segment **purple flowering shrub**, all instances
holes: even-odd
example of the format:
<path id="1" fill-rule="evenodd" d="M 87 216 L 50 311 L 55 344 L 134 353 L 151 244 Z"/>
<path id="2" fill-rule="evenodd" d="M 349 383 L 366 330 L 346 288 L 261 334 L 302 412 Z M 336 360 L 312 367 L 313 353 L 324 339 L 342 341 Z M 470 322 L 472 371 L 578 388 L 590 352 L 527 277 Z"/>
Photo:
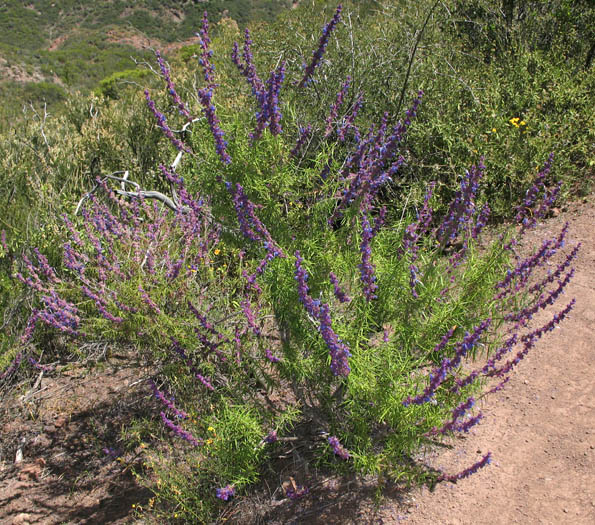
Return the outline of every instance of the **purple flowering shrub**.
<path id="1" fill-rule="evenodd" d="M 244 112 L 227 121 L 218 115 L 217 81 L 206 16 L 200 33 L 200 65 L 204 74 L 196 108 L 189 105 L 171 80 L 167 64 L 157 56 L 165 84 L 181 122 L 193 126 L 193 115 L 203 115 L 183 141 L 146 91 L 146 102 L 177 156 L 174 167 L 159 166 L 163 184 L 171 189 L 169 197 L 142 192 L 119 199 L 109 177 L 101 178 L 77 217 L 66 217 L 62 268 L 53 268 L 39 251 L 25 258 L 16 277 L 37 296 L 15 363 L 3 372 L 3 379 L 14 373 L 26 356 L 38 362 L 35 327 L 50 327 L 77 345 L 82 341 L 105 341 L 135 351 L 151 372 L 146 389 L 160 407 L 148 427 L 173 446 L 147 452 L 147 460 L 159 482 L 155 493 L 184 519 L 200 520 L 258 478 L 266 459 L 291 452 L 294 441 L 301 441 L 331 465 L 416 482 L 458 481 L 490 463 L 490 453 L 458 472 L 435 472 L 412 460 L 420 450 L 452 435 L 468 432 L 484 418 L 475 400 L 505 388 L 510 372 L 542 337 L 567 316 L 574 302 L 557 305 L 570 278 L 578 247 L 565 248 L 567 228 L 525 259 L 516 255 L 516 242 L 552 205 L 559 191 L 544 184 L 551 158 L 517 210 L 518 227 L 483 246 L 480 241 L 491 210 L 482 197 L 483 160 L 461 175 L 452 203 L 441 214 L 433 209 L 433 184 L 414 216 L 403 213 L 402 203 L 379 198 L 380 192 L 394 183 L 405 160 L 404 140 L 419 111 L 423 93 L 419 91 L 401 120 L 388 114 L 367 129 L 357 124 L 358 102 L 341 111 L 351 80 L 345 79 L 323 123 L 294 122 L 291 104 L 283 102 L 284 91 L 310 89 L 332 32 L 340 25 L 341 9 L 337 9 L 304 70 L 289 70 L 282 59 L 268 75 L 255 70 L 250 34 L 232 50 L 232 60 L 252 96 Z M 553 307 L 554 313 L 544 326 L 528 325 L 535 312 Z M 561 262 L 546 276 L 541 269 L 563 252 Z M 296 485 L 288 497 L 307 497 L 308 486 Z"/>

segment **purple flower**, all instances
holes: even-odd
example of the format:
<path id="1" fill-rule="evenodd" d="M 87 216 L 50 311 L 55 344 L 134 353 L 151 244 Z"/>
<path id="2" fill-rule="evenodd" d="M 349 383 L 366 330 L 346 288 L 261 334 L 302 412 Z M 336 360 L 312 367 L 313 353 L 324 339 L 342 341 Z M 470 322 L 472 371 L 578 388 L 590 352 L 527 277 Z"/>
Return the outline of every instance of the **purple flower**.
<path id="1" fill-rule="evenodd" d="M 235 493 L 235 488 L 231 485 L 224 486 L 226 487 L 216 489 L 216 497 L 224 501 L 228 501 L 231 497 L 233 497 Z"/>
<path id="2" fill-rule="evenodd" d="M 199 63 L 203 69 L 206 87 L 198 89 L 198 97 L 213 136 L 216 150 L 223 164 L 230 164 L 232 160 L 227 151 L 227 142 L 224 138 L 224 133 L 220 126 L 220 122 L 216 114 L 216 110 L 212 100 L 214 90 L 216 86 L 214 82 L 214 67 L 209 60 L 213 53 L 209 48 L 210 40 L 208 33 L 208 20 L 206 11 L 204 11 L 202 29 L 196 35 L 199 39 L 199 44 L 202 51 L 199 59 Z"/>
<path id="3" fill-rule="evenodd" d="M 274 363 L 276 363 L 280 361 L 280 358 L 276 357 L 269 348 L 266 348 L 265 351 L 266 358 L 271 362 Z"/>
<path id="4" fill-rule="evenodd" d="M 180 409 L 176 408 L 173 402 L 173 396 L 171 400 L 166 397 L 165 394 L 160 391 L 152 380 L 149 380 L 149 384 L 151 388 L 156 399 L 157 399 L 173 412 L 175 416 L 179 419 L 188 419 L 188 414 L 184 411 Z"/>
<path id="5" fill-rule="evenodd" d="M 151 99 L 149 91 L 145 89 L 144 94 L 149 108 L 154 115 L 157 121 L 158 126 L 160 127 L 173 145 L 180 151 L 191 153 L 191 151 L 184 143 L 174 136 L 173 132 L 167 124 L 165 115 L 158 110 L 157 109 L 154 101 Z"/>
<path id="6" fill-rule="evenodd" d="M 249 29 L 246 29 L 242 56 L 244 63 L 239 57 L 238 43 L 234 43 L 232 54 L 232 60 L 239 70 L 245 76 L 252 88 L 252 92 L 257 98 L 257 100 L 264 96 L 265 90 L 262 80 L 259 77 L 256 71 L 253 60 L 253 55 L 251 49 L 252 41 L 250 37 Z"/>
<path id="7" fill-rule="evenodd" d="M 157 49 L 155 52 L 160 69 L 162 75 L 166 82 L 168 92 L 172 98 L 181 115 L 183 115 L 188 121 L 192 121 L 193 118 L 190 113 L 186 106 L 179 96 L 177 92 L 174 84 L 171 79 L 170 75 L 170 71 L 162 57 L 160 52 Z"/>
<path id="8" fill-rule="evenodd" d="M 311 80 L 312 75 L 314 71 L 318 66 L 327 46 L 329 38 L 341 18 L 342 5 L 339 4 L 333 17 L 330 22 L 323 27 L 321 36 L 319 42 L 318 48 L 314 52 L 310 64 L 305 68 L 304 75 L 301 81 L 299 82 L 298 87 L 303 87 L 308 84 Z"/>
<path id="9" fill-rule="evenodd" d="M 290 488 L 286 489 L 285 493 L 288 498 L 292 500 L 296 500 L 301 498 L 305 496 L 309 493 L 309 488 L 301 485 L 296 485 L 296 489 Z"/>
<path id="10" fill-rule="evenodd" d="M 320 323 L 319 328 L 321 335 L 327 346 L 331 357 L 331 371 L 336 376 L 348 376 L 350 372 L 350 368 L 348 363 L 348 359 L 351 355 L 349 348 L 337 335 L 332 328 L 329 307 L 327 303 L 322 303 L 318 300 L 313 300 L 309 293 L 309 289 L 306 283 L 308 275 L 302 265 L 303 261 L 299 251 L 296 251 L 295 278 L 298 283 L 298 295 L 307 312 Z"/>
<path id="11" fill-rule="evenodd" d="M 450 475 L 443 473 L 438 477 L 437 481 L 449 481 L 455 483 L 459 480 L 463 479 L 470 476 L 476 472 L 480 469 L 491 463 L 491 452 L 488 452 L 483 458 L 471 466 L 457 474 Z"/>
<path id="12" fill-rule="evenodd" d="M 176 434 L 177 436 L 195 446 L 202 445 L 202 440 L 199 440 L 196 438 L 189 432 L 184 429 L 180 426 L 176 424 L 167 417 L 164 412 L 160 412 L 161 418 L 164 424 Z"/>
<path id="13" fill-rule="evenodd" d="M 268 444 L 270 444 L 275 443 L 278 439 L 277 433 L 276 430 L 271 430 L 264 439 L 263 441 Z"/>
<path id="14" fill-rule="evenodd" d="M 358 143 L 360 140 L 360 132 L 356 125 L 355 127 L 354 121 L 363 105 L 364 99 L 363 94 L 359 94 L 349 113 L 345 116 L 339 127 L 338 132 L 338 139 L 342 142 L 346 141 L 346 136 L 349 131 L 353 129 L 355 142 Z"/>
<path id="15" fill-rule="evenodd" d="M 257 98 L 260 107 L 256 114 L 257 120 L 256 128 L 250 135 L 251 140 L 254 141 L 260 138 L 265 128 L 268 127 L 272 135 L 279 135 L 282 131 L 280 126 L 281 114 L 279 107 L 279 94 L 285 75 L 285 62 L 282 62 L 277 69 L 272 71 L 267 82 L 267 91 Z"/>
<path id="16" fill-rule="evenodd" d="M 295 157 L 299 152 L 305 143 L 310 137 L 312 132 L 312 127 L 309 123 L 305 128 L 300 127 L 299 131 L 299 135 L 295 145 L 293 149 L 291 150 L 290 154 Z"/>
<path id="17" fill-rule="evenodd" d="M 444 434 L 448 432 L 459 431 L 468 432 L 470 428 L 479 422 L 483 417 L 481 413 L 477 416 L 468 419 L 464 421 L 460 421 L 465 415 L 475 404 L 475 400 L 473 397 L 469 397 L 466 402 L 459 404 L 452 412 L 452 419 L 444 424 L 439 430 L 435 426 L 428 434 Z"/>
<path id="18" fill-rule="evenodd" d="M 324 138 L 328 137 L 331 133 L 336 119 L 338 114 L 339 109 L 343 103 L 346 94 L 351 82 L 351 78 L 349 75 L 346 80 L 342 85 L 341 88 L 337 94 L 335 102 L 331 105 L 330 112 L 326 120 L 327 125 L 325 131 Z"/>
<path id="19" fill-rule="evenodd" d="M 328 442 L 332 449 L 334 453 L 342 459 L 345 460 L 349 459 L 351 457 L 349 452 L 343 447 L 336 436 L 332 436 L 328 438 Z"/>
<path id="20" fill-rule="evenodd" d="M 473 332 L 467 332 L 462 341 L 456 344 L 454 349 L 455 353 L 453 358 L 445 357 L 439 366 L 432 371 L 429 375 L 430 380 L 428 385 L 421 394 L 413 398 L 410 395 L 403 403 L 404 407 L 412 403 L 419 405 L 430 401 L 433 397 L 436 391 L 445 380 L 449 372 L 458 367 L 463 357 L 476 346 L 481 336 L 491 324 L 491 319 L 487 319 L 475 327 Z M 435 347 L 434 351 L 441 352 L 454 333 L 454 329 L 451 329 L 442 339 L 440 343 Z"/>
<path id="21" fill-rule="evenodd" d="M 370 224 L 367 213 L 362 213 L 362 238 L 360 246 L 362 261 L 358 266 L 360 270 L 360 275 L 364 290 L 364 294 L 368 302 L 378 297 L 374 293 L 378 287 L 376 283 L 376 278 L 374 274 L 375 266 L 371 261 L 371 249 L 370 245 L 375 233 Z"/>
<path id="22" fill-rule="evenodd" d="M 333 285 L 335 297 L 342 303 L 350 302 L 351 298 L 343 291 L 339 284 L 338 279 L 334 273 L 330 271 L 329 278 Z"/>
<path id="23" fill-rule="evenodd" d="M 462 230 L 472 228 L 471 222 L 475 212 L 475 204 L 476 198 L 479 188 L 479 182 L 483 174 L 485 167 L 481 160 L 477 166 L 472 166 L 471 170 L 467 171 L 460 184 L 460 190 L 457 191 L 446 215 L 441 224 L 435 229 L 434 234 L 436 239 L 443 249 L 448 242 L 454 240 Z M 488 210 L 484 209 L 484 216 Z M 488 220 L 485 216 L 481 220 Z M 482 229 L 478 227 L 477 233 Z"/>

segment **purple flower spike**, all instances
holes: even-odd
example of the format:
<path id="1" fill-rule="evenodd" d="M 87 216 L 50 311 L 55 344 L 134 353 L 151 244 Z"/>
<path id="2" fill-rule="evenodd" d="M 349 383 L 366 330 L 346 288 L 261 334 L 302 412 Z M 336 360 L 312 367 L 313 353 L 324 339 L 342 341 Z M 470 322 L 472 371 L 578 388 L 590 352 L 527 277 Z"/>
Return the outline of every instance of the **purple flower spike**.
<path id="1" fill-rule="evenodd" d="M 266 358 L 272 363 L 276 363 L 280 361 L 280 358 L 279 358 L 273 354 L 271 350 L 268 347 L 265 351 Z"/>
<path id="2" fill-rule="evenodd" d="M 230 164 L 232 160 L 227 151 L 227 142 L 224 138 L 224 133 L 221 128 L 212 99 L 214 90 L 217 86 L 214 82 L 214 67 L 209 60 L 212 55 L 212 50 L 209 49 L 210 39 L 208 35 L 208 22 L 206 10 L 203 17 L 203 24 L 201 30 L 196 35 L 199 39 L 199 43 L 202 50 L 199 60 L 199 63 L 203 69 L 206 87 L 198 89 L 198 96 L 215 142 L 215 148 L 223 164 Z"/>
<path id="3" fill-rule="evenodd" d="M 160 52 L 156 49 L 155 54 L 163 77 L 166 82 L 168 92 L 172 98 L 180 114 L 184 116 L 189 122 L 193 120 L 193 118 L 186 106 L 179 96 L 177 92 L 174 84 L 171 79 L 170 71 L 162 57 Z"/>
<path id="4" fill-rule="evenodd" d="M 335 102 L 331 105 L 330 112 L 328 116 L 326 121 L 327 125 L 325 131 L 324 138 L 327 138 L 331 133 L 336 119 L 338 114 L 339 109 L 343 103 L 346 94 L 351 82 L 351 78 L 352 77 L 348 76 L 337 95 Z"/>
<path id="5" fill-rule="evenodd" d="M 449 481 L 455 483 L 459 480 L 463 479 L 470 476 L 476 472 L 480 469 L 491 463 L 491 452 L 488 452 L 483 458 L 471 466 L 455 475 L 442 474 L 442 475 L 438 477 L 437 481 Z"/>
<path id="6" fill-rule="evenodd" d="M 183 429 L 181 426 L 177 425 L 166 416 L 164 412 L 160 412 L 161 418 L 164 424 L 170 429 L 179 437 L 183 439 L 188 442 L 194 446 L 198 446 L 202 444 L 202 440 L 197 439 L 189 432 Z"/>
<path id="7" fill-rule="evenodd" d="M 312 127 L 310 124 L 304 128 L 300 128 L 299 132 L 299 136 L 294 147 L 291 151 L 290 154 L 295 157 L 299 153 L 303 146 L 310 137 L 312 133 Z"/>
<path id="8" fill-rule="evenodd" d="M 158 126 L 162 129 L 164 133 L 173 145 L 180 151 L 184 151 L 191 154 L 191 151 L 182 141 L 175 137 L 172 131 L 167 124 L 165 115 L 158 110 L 157 109 L 155 103 L 151 98 L 148 90 L 145 90 L 144 92 L 148 107 L 154 115 L 157 121 Z"/>
<path id="9" fill-rule="evenodd" d="M 312 75 L 319 64 L 328 44 L 329 38 L 331 34 L 339 22 L 341 18 L 342 5 L 339 4 L 333 17 L 330 22 L 323 27 L 318 47 L 314 52 L 310 64 L 305 69 L 304 75 L 301 81 L 299 82 L 298 87 L 303 87 L 308 84 L 311 80 Z"/>
<path id="10" fill-rule="evenodd" d="M 368 302 L 378 297 L 374 293 L 378 287 L 376 283 L 376 278 L 374 274 L 375 266 L 371 261 L 371 247 L 370 245 L 375 233 L 374 229 L 370 226 L 369 218 L 365 212 L 362 217 L 362 229 L 363 227 L 362 240 L 360 246 L 360 250 L 362 258 L 362 262 L 359 266 L 361 279 L 364 289 L 364 294 Z"/>
<path id="11" fill-rule="evenodd" d="M 351 298 L 345 294 L 345 293 L 342 289 L 339 284 L 338 279 L 334 273 L 330 271 L 329 278 L 333 285 L 335 297 L 342 303 L 350 302 Z"/>
<path id="12" fill-rule="evenodd" d="M 328 438 L 328 442 L 332 449 L 335 454 L 344 460 L 348 460 L 351 456 L 349 452 L 343 447 L 336 436 L 332 436 Z"/>
<path id="13" fill-rule="evenodd" d="M 296 485 L 295 489 L 291 488 L 286 489 L 286 495 L 289 499 L 294 500 L 300 499 L 301 498 L 305 496 L 309 493 L 309 488 L 301 485 Z"/>
<path id="14" fill-rule="evenodd" d="M 273 430 L 268 433 L 268 434 L 264 439 L 263 441 L 268 444 L 271 444 L 276 442 L 277 440 L 278 442 L 278 438 L 276 430 Z"/>
<path id="15" fill-rule="evenodd" d="M 234 496 L 235 492 L 234 486 L 230 485 L 224 486 L 226 487 L 216 489 L 216 497 L 224 501 L 227 501 Z"/>

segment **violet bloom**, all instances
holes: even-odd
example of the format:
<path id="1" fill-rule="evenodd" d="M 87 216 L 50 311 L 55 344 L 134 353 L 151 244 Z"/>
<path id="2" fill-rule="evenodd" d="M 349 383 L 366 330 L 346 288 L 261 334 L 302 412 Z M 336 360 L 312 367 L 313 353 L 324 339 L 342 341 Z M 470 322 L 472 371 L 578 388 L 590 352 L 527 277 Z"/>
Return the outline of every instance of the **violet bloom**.
<path id="1" fill-rule="evenodd" d="M 216 114 L 216 110 L 212 100 L 214 90 L 216 86 L 214 82 L 214 67 L 209 60 L 212 55 L 212 50 L 209 49 L 210 39 L 208 35 L 208 22 L 206 10 L 203 17 L 203 24 L 200 32 L 196 34 L 199 39 L 199 44 L 202 50 L 199 60 L 199 63 L 203 68 L 206 87 L 198 89 L 198 96 L 215 142 L 215 148 L 223 164 L 231 164 L 231 158 L 227 152 L 227 142 L 224 138 L 224 133 L 220 126 L 220 122 Z"/>
<path id="2" fill-rule="evenodd" d="M 435 426 L 428 434 L 434 434 L 438 433 L 443 434 L 457 430 L 467 432 L 473 424 L 469 424 L 470 419 L 461 423 L 461 420 L 465 415 L 475 404 L 475 400 L 473 397 L 469 397 L 466 402 L 459 404 L 452 412 L 452 419 L 444 424 L 439 430 Z M 478 422 L 480 418 L 471 418 L 475 419 L 474 424 Z"/>
<path id="3" fill-rule="evenodd" d="M 289 499 L 294 500 L 300 499 L 301 498 L 305 496 L 309 493 L 309 488 L 301 485 L 297 485 L 295 489 L 291 488 L 286 489 L 286 495 Z"/>
<path id="4" fill-rule="evenodd" d="M 198 446 L 202 444 L 202 440 L 197 439 L 189 432 L 184 429 L 180 426 L 176 424 L 167 417 L 164 412 L 160 412 L 161 418 L 164 424 L 170 429 L 179 437 L 183 439 L 188 442 L 194 446 Z"/>
<path id="5" fill-rule="evenodd" d="M 472 227 L 471 222 L 475 212 L 475 202 L 479 187 L 479 182 L 483 174 L 485 167 L 481 160 L 477 166 L 472 166 L 462 179 L 460 184 L 460 188 L 455 194 L 454 198 L 444 219 L 440 225 L 434 230 L 435 238 L 443 249 L 448 242 L 454 240 L 461 230 Z"/>
<path id="6" fill-rule="evenodd" d="M 268 348 L 266 348 L 265 351 L 266 358 L 272 363 L 276 363 L 280 361 L 280 358 L 279 358 L 273 354 L 271 350 Z"/>
<path id="7" fill-rule="evenodd" d="M 158 125 L 173 145 L 180 151 L 191 153 L 191 151 L 182 141 L 175 137 L 172 131 L 167 124 L 165 115 L 159 111 L 156 107 L 155 102 L 151 99 L 149 91 L 145 89 L 144 94 L 149 108 L 155 117 Z"/>
<path id="8" fill-rule="evenodd" d="M 412 403 L 419 405 L 430 401 L 433 397 L 436 391 L 445 380 L 451 371 L 459 366 L 463 357 L 475 347 L 481 336 L 491 324 L 491 319 L 488 318 L 474 328 L 473 332 L 467 332 L 463 340 L 455 345 L 455 354 L 453 358 L 445 357 L 439 366 L 434 369 L 429 375 L 429 383 L 422 393 L 415 397 L 408 397 L 403 403 L 404 407 Z M 441 352 L 448 341 L 454 332 L 452 328 L 442 339 L 443 340 L 434 348 Z"/>
<path id="9" fill-rule="evenodd" d="M 348 363 L 348 359 L 351 355 L 349 348 L 337 335 L 331 327 L 331 321 L 328 304 L 324 303 L 320 305 L 319 313 L 320 329 L 322 337 L 328 347 L 331 359 L 331 363 L 330 367 L 332 372 L 335 376 L 340 376 L 347 377 L 350 372 L 350 367 Z"/>
<path id="10" fill-rule="evenodd" d="M 174 84 L 171 79 L 170 71 L 162 57 L 160 52 L 157 49 L 155 52 L 162 76 L 166 82 L 168 92 L 172 98 L 180 114 L 184 116 L 190 123 L 193 119 L 186 106 L 179 96 L 177 92 Z"/>
<path id="11" fill-rule="evenodd" d="M 374 134 L 374 127 L 371 126 L 366 136 L 358 142 L 356 149 L 348 158 L 341 172 L 342 179 L 346 182 L 345 187 L 337 192 L 335 196 L 339 202 L 332 216 L 327 220 L 330 225 L 343 216 L 343 211 L 358 199 L 360 203 L 370 203 L 382 186 L 391 181 L 404 161 L 403 155 L 398 155 L 398 149 L 413 118 L 417 113 L 423 92 L 420 91 L 412 106 L 406 113 L 406 119 L 393 127 L 388 138 L 385 132 L 386 123 L 383 121 L 378 133 Z"/>
<path id="12" fill-rule="evenodd" d="M 176 407 L 173 402 L 173 396 L 171 400 L 166 397 L 164 393 L 159 390 L 153 380 L 149 380 L 149 384 L 154 395 L 156 399 L 157 399 L 173 412 L 175 416 L 179 419 L 188 419 L 188 414 L 184 411 Z"/>
<path id="13" fill-rule="evenodd" d="M 374 231 L 370 225 L 368 217 L 365 212 L 362 216 L 362 230 L 363 228 L 362 238 L 360 246 L 360 250 L 362 258 L 362 262 L 358 265 L 366 299 L 368 302 L 378 297 L 374 293 L 378 287 L 376 283 L 376 278 L 374 274 L 375 266 L 371 261 L 371 242 L 374 236 Z"/>
<path id="14" fill-rule="evenodd" d="M 294 148 L 290 151 L 290 155 L 295 157 L 299 152 L 302 148 L 306 141 L 310 138 L 312 131 L 312 127 L 309 123 L 305 128 L 301 127 L 299 129 L 299 135 Z"/>
<path id="15" fill-rule="evenodd" d="M 282 130 L 280 125 L 281 115 L 279 108 L 279 94 L 285 75 L 285 62 L 282 62 L 278 68 L 272 71 L 267 82 L 267 89 L 266 94 L 258 98 L 260 107 L 256 114 L 257 120 L 256 128 L 250 135 L 251 140 L 254 141 L 260 138 L 265 128 L 269 127 L 271 134 L 276 135 L 280 134 Z"/>
<path id="16" fill-rule="evenodd" d="M 522 231 L 535 225 L 537 220 L 534 208 L 536 204 L 539 193 L 543 190 L 545 199 L 544 203 L 548 202 L 547 192 L 547 188 L 544 181 L 547 176 L 550 172 L 553 162 L 554 156 L 552 152 L 540 171 L 537 175 L 532 186 L 527 191 L 522 205 L 517 208 L 517 213 L 515 218 L 516 222 L 522 225 Z M 552 200 L 550 204 L 554 202 Z"/>
<path id="17" fill-rule="evenodd" d="M 243 63 L 239 56 L 238 44 L 234 43 L 232 54 L 232 60 L 239 70 L 246 78 L 252 88 L 252 93 L 258 100 L 262 100 L 265 92 L 264 85 L 262 81 L 257 74 L 253 59 L 253 55 L 251 49 L 252 41 L 250 37 L 249 29 L 246 29 L 242 56 L 244 61 Z"/>
<path id="18" fill-rule="evenodd" d="M 350 112 L 346 115 L 338 129 L 338 139 L 343 143 L 346 139 L 347 133 L 353 129 L 355 142 L 358 143 L 360 140 L 360 132 L 358 128 L 354 123 L 355 119 L 358 115 L 359 111 L 363 105 L 364 99 L 363 95 L 359 94 Z"/>
<path id="19" fill-rule="evenodd" d="M 216 489 L 216 497 L 224 501 L 227 501 L 235 495 L 235 490 L 233 486 L 231 485 L 224 486 L 226 487 Z"/>
<path id="20" fill-rule="evenodd" d="M 336 119 L 338 114 L 339 109 L 343 103 L 346 94 L 351 82 L 351 77 L 347 75 L 346 81 L 342 84 L 341 88 L 337 94 L 335 102 L 331 105 L 329 114 L 326 120 L 327 125 L 325 131 L 324 138 L 327 138 L 331 133 Z"/>
<path id="21" fill-rule="evenodd" d="M 349 459 L 351 457 L 349 452 L 343 447 L 336 436 L 332 436 L 328 438 L 328 442 L 332 449 L 334 453 L 342 459 L 345 460 Z"/>
<path id="22" fill-rule="evenodd" d="M 295 278 L 298 283 L 298 293 L 300 300 L 310 315 L 320 322 L 319 329 L 323 339 L 325 341 L 331 357 L 331 371 L 336 376 L 340 375 L 345 377 L 349 375 L 350 371 L 348 359 L 351 355 L 349 348 L 338 336 L 332 328 L 328 304 L 313 299 L 309 294 L 309 289 L 306 283 L 308 275 L 302 265 L 303 261 L 299 251 L 296 251 Z"/>
<path id="23" fill-rule="evenodd" d="M 343 291 L 339 284 L 338 279 L 334 273 L 330 271 L 329 278 L 333 285 L 335 297 L 342 303 L 350 302 L 351 298 Z"/>
<path id="24" fill-rule="evenodd" d="M 333 17 L 330 22 L 323 27 L 318 47 L 314 52 L 310 64 L 305 69 L 304 75 L 301 81 L 299 82 L 298 87 L 303 87 L 308 84 L 311 80 L 312 75 L 319 64 L 328 44 L 329 37 L 339 22 L 341 18 L 342 5 L 339 4 Z"/>
<path id="25" fill-rule="evenodd" d="M 450 475 L 443 473 L 438 477 L 437 481 L 449 481 L 455 483 L 459 480 L 463 479 L 470 476 L 476 472 L 480 469 L 491 463 L 491 452 L 488 452 L 483 458 L 471 466 L 455 475 Z"/>
<path id="26" fill-rule="evenodd" d="M 271 430 L 264 439 L 263 441 L 268 444 L 270 444 L 274 443 L 279 440 L 277 434 L 276 430 Z"/>

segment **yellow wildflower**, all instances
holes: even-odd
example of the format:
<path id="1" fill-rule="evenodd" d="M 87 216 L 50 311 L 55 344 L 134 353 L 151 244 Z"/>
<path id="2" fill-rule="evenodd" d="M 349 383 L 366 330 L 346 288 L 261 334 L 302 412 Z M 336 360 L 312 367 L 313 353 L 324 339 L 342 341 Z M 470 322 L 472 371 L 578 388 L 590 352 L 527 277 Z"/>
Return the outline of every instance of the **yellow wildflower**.
<path id="1" fill-rule="evenodd" d="M 497 129 L 496 128 L 492 128 L 491 132 L 494 133 L 498 132 L 497 131 Z"/>
<path id="2" fill-rule="evenodd" d="M 221 250 L 217 248 L 218 249 L 215 249 L 214 253 L 215 255 L 219 255 L 221 252 Z"/>

